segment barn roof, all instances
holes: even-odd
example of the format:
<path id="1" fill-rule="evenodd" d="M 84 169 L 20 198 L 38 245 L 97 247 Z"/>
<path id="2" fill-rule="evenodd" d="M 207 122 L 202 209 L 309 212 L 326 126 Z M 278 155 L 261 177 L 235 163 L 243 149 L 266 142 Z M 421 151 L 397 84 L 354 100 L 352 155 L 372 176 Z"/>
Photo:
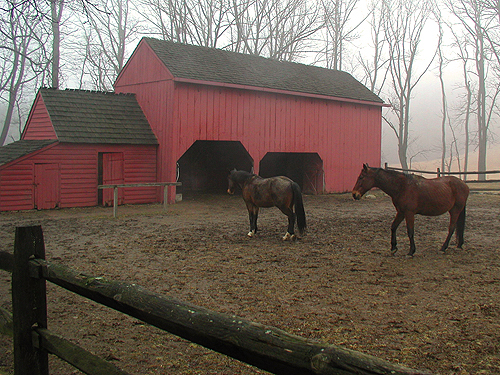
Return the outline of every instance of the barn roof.
<path id="1" fill-rule="evenodd" d="M 20 140 L 1 147 L 0 148 L 0 165 L 3 165 L 24 156 L 41 149 L 53 143 L 57 142 L 57 140 Z"/>
<path id="2" fill-rule="evenodd" d="M 276 60 L 262 57 L 223 50 L 177 43 L 144 37 L 143 39 L 152 49 L 170 71 L 175 78 L 192 79 L 196 80 L 258 87 L 336 97 L 379 103 L 384 103 L 380 98 L 348 73 L 304 64 Z"/>
<path id="3" fill-rule="evenodd" d="M 117 94 L 109 92 L 100 92 L 80 90 L 62 90 L 43 88 L 39 91 L 46 107 L 56 134 L 59 141 L 73 143 L 132 144 L 141 144 L 156 145 L 158 142 L 134 94 Z"/>

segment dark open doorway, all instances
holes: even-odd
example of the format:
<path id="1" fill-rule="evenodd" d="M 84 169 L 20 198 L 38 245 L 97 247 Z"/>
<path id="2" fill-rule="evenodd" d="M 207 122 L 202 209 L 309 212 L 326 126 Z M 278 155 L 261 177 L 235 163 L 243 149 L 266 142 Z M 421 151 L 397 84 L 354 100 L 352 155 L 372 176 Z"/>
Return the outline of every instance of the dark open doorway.
<path id="1" fill-rule="evenodd" d="M 241 170 L 251 171 L 253 167 L 253 161 L 249 154 L 242 144 L 238 141 L 202 141 L 198 140 L 184 153 L 178 161 L 178 181 L 182 183 L 182 187 L 178 188 L 177 193 L 187 194 L 195 192 L 201 192 L 222 193 L 226 192 L 228 185 L 227 178 L 229 171 L 235 168 Z"/>
<path id="2" fill-rule="evenodd" d="M 323 162 L 317 153 L 297 153 L 275 152 L 269 152 L 261 160 L 259 166 L 259 173 L 261 177 L 269 177 L 281 175 L 286 176 L 297 182 L 305 194 L 318 194 L 323 192 L 324 188 L 324 181 Z"/>

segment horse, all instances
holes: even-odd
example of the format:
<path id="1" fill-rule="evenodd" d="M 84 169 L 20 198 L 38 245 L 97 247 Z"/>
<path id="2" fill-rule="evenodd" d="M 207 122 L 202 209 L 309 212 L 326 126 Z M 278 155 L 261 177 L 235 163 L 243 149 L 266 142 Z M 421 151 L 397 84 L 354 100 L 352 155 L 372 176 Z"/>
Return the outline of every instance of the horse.
<path id="1" fill-rule="evenodd" d="M 257 222 L 259 207 L 278 207 L 288 218 L 288 228 L 286 233 L 283 238 L 284 242 L 289 239 L 294 240 L 298 237 L 294 233 L 295 221 L 297 221 L 298 232 L 302 235 L 305 233 L 306 225 L 306 219 L 301 191 L 299 185 L 287 177 L 281 176 L 266 178 L 244 171 L 234 169 L 230 173 L 228 177 L 229 186 L 227 192 L 233 195 L 237 185 L 241 188 L 243 197 L 249 214 L 250 230 L 247 235 L 252 238 L 258 231 Z"/>
<path id="2" fill-rule="evenodd" d="M 466 212 L 466 204 L 469 193 L 469 188 L 465 182 L 453 176 L 447 176 L 429 179 L 420 176 L 396 171 L 370 167 L 365 163 L 352 191 L 353 199 L 358 200 L 368 191 L 374 187 L 378 187 L 392 198 L 392 202 L 398 212 L 391 226 L 391 252 L 393 256 L 397 251 L 396 230 L 404 218 L 406 222 L 407 232 L 410 242 L 410 250 L 407 256 L 412 257 L 416 249 L 414 239 L 414 216 L 418 214 L 428 216 L 439 216 L 449 211 L 450 219 L 447 238 L 439 251 L 444 252 L 448 247 L 451 238 L 456 228 L 457 247 L 461 249 L 464 242 L 464 235 Z"/>

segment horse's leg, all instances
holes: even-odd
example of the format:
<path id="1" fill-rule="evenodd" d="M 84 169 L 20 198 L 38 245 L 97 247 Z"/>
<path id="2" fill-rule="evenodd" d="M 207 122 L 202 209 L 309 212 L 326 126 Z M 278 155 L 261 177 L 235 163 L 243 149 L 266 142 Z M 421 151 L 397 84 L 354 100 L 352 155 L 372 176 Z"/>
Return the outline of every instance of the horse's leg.
<path id="1" fill-rule="evenodd" d="M 296 235 L 294 233 L 294 229 L 296 217 L 294 213 L 292 208 L 288 207 L 279 207 L 279 208 L 288 218 L 288 226 L 287 231 L 283 238 L 284 242 L 285 241 L 289 239 L 295 240 L 296 239 Z"/>
<path id="2" fill-rule="evenodd" d="M 258 230 L 257 221 L 259 212 L 259 208 L 260 207 L 256 206 L 254 208 L 254 224 L 253 222 L 254 226 L 254 230 L 256 234 Z"/>
<path id="3" fill-rule="evenodd" d="M 458 209 L 454 207 L 449 211 L 450 215 L 450 221 L 448 233 L 447 237 L 440 250 L 441 252 L 445 252 L 449 245 L 449 243 L 457 225 L 457 221 L 459 217 L 462 210 Z M 462 240 L 463 242 L 463 238 L 462 236 Z"/>
<path id="4" fill-rule="evenodd" d="M 414 254 L 416 249 L 414 238 L 414 213 L 410 212 L 405 215 L 406 226 L 407 228 L 407 233 L 409 238 L 410 244 L 410 250 L 408 254 L 408 256 L 413 257 Z"/>
<path id="5" fill-rule="evenodd" d="M 404 214 L 398 211 L 391 225 L 391 254 L 394 255 L 397 251 L 397 245 L 396 232 L 398 227 L 403 220 L 404 218 Z"/>
<path id="6" fill-rule="evenodd" d="M 254 237 L 253 236 L 257 231 L 257 227 L 256 222 L 257 224 L 258 207 L 249 202 L 247 202 L 247 209 L 249 214 L 249 218 L 250 230 L 247 235 L 250 237 Z"/>
<path id="7" fill-rule="evenodd" d="M 464 207 L 460 213 L 458 218 L 457 221 L 456 229 L 457 233 L 457 247 L 461 249 L 463 244 L 464 244 L 464 236 L 465 224 L 466 212 L 466 208 Z"/>

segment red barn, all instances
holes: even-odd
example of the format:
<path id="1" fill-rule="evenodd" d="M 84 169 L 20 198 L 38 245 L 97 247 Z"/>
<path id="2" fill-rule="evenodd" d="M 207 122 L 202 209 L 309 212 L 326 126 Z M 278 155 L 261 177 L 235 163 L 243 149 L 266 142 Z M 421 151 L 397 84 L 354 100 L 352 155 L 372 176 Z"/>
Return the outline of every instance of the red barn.
<path id="1" fill-rule="evenodd" d="M 0 210 L 61 207 L 89 206 L 112 203 L 111 192 L 98 190 L 98 184 L 162 182 L 181 181 L 183 191 L 203 190 L 226 191 L 228 171 L 233 168 L 251 170 L 263 176 L 286 175 L 298 182 L 305 193 L 343 192 L 351 189 L 363 162 L 379 166 L 381 154 L 381 110 L 384 105 L 381 99 L 347 73 L 317 67 L 214 49 L 143 38 L 115 82 L 115 93 L 41 89 L 36 98 L 20 141 L 0 148 Z M 121 189 L 120 203 L 145 203 L 162 201 L 159 187 Z M 175 197 L 173 189 L 168 200 L 173 203 Z"/>
<path id="2" fill-rule="evenodd" d="M 60 207 L 75 207 L 112 204 L 112 190 L 98 190 L 97 186 L 101 184 L 147 182 L 156 182 L 157 141 L 134 95 L 71 90 L 40 89 L 33 104 L 28 121 L 20 140 L 0 148 L 0 210 L 45 209 Z M 157 188 L 120 189 L 119 203 L 149 203 L 157 201 Z"/>
<path id="3" fill-rule="evenodd" d="M 382 100 L 347 73 L 295 63 L 278 61 L 257 56 L 151 39 L 143 38 L 115 82 L 115 92 L 134 92 L 159 141 L 158 158 L 159 181 L 175 181 L 178 174 L 184 189 L 196 190 L 207 189 L 223 191 L 228 170 L 233 168 L 251 170 L 264 177 L 274 175 L 287 175 L 299 183 L 305 192 L 343 192 L 351 189 L 363 162 L 379 166 L 381 155 L 381 118 Z"/>

